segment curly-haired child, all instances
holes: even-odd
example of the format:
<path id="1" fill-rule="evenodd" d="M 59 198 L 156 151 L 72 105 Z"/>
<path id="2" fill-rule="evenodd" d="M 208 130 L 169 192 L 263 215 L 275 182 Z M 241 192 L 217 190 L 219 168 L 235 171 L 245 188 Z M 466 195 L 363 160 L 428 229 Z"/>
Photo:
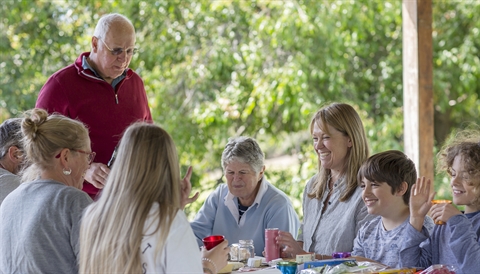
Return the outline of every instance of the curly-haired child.
<path id="1" fill-rule="evenodd" d="M 400 256 L 402 266 L 417 266 L 426 267 L 436 264 L 442 264 L 454 266 L 457 273 L 477 273 L 480 269 L 480 169 L 480 132 L 470 129 L 459 132 L 445 144 L 438 156 L 438 168 L 442 171 L 446 171 L 450 177 L 450 184 L 453 196 L 453 203 L 458 206 L 464 206 L 463 213 L 452 204 L 445 203 L 439 204 L 431 204 L 435 193 L 431 191 L 431 181 L 424 178 L 418 179 L 412 190 L 410 198 L 410 226 L 405 236 L 404 243 Z M 425 216 L 429 211 L 432 218 L 436 221 L 443 221 L 445 225 L 436 225 L 431 235 L 421 230 Z"/>

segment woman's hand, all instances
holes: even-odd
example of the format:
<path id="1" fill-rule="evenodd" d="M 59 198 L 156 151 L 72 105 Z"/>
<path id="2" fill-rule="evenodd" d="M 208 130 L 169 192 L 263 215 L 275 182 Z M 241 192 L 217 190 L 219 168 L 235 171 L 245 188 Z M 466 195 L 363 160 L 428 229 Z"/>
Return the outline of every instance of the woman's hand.
<path id="1" fill-rule="evenodd" d="M 193 203 L 197 200 L 199 196 L 199 192 L 196 192 L 195 195 L 190 198 L 189 197 L 192 188 L 190 180 L 192 173 L 192 168 L 190 165 L 185 176 L 181 182 L 181 209 L 183 210 L 187 204 Z"/>
<path id="2" fill-rule="evenodd" d="M 417 231 L 421 231 L 423 226 L 424 220 L 432 205 L 431 201 L 434 197 L 435 193 L 430 191 L 431 187 L 431 180 L 423 177 L 417 179 L 417 183 L 412 186 L 411 190 L 409 206 L 410 208 L 410 223 Z"/>
<path id="3" fill-rule="evenodd" d="M 205 258 L 210 259 L 208 260 L 204 260 L 202 261 L 202 265 L 206 268 L 210 269 L 215 273 L 213 274 L 217 273 L 227 265 L 228 261 L 228 255 L 230 251 L 230 247 L 228 246 L 228 242 L 226 239 L 220 243 L 216 246 L 210 250 L 208 250 L 204 247 L 202 247 L 202 258 Z M 215 264 L 213 265 L 208 261 L 210 260 Z M 217 269 L 212 269 L 215 268 Z"/>
<path id="4" fill-rule="evenodd" d="M 93 162 L 90 166 L 88 170 L 86 171 L 84 179 L 99 189 L 103 189 L 110 171 L 110 167 L 109 169 L 105 164 L 101 163 Z"/>
<path id="5" fill-rule="evenodd" d="M 293 237 L 289 232 L 281 231 L 279 231 L 279 234 L 276 239 L 277 244 L 278 244 L 285 247 L 282 249 L 281 256 L 283 258 L 295 258 L 297 254 L 303 254 L 308 253 L 303 250 L 303 248 L 301 242 L 296 241 Z"/>

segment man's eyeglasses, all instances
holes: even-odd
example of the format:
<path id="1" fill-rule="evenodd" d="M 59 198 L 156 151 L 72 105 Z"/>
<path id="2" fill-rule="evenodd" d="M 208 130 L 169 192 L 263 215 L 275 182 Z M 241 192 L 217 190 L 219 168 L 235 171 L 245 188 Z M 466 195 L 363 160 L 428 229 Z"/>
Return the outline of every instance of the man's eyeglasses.
<path id="1" fill-rule="evenodd" d="M 82 150 L 74 149 L 70 149 L 70 150 L 79 152 L 87 155 L 88 156 L 87 160 L 89 165 L 92 164 L 93 161 L 96 155 L 96 153 L 94 152 L 87 152 Z M 60 158 L 61 154 L 61 151 L 59 154 L 54 157 L 56 158 Z"/>
<path id="2" fill-rule="evenodd" d="M 100 39 L 110 53 L 113 55 L 119 55 L 123 53 L 125 51 L 129 57 L 137 53 L 138 49 L 136 48 L 129 48 L 125 50 L 122 48 L 116 48 L 112 49 L 102 40 L 104 39 L 98 38 L 99 41 Z"/>

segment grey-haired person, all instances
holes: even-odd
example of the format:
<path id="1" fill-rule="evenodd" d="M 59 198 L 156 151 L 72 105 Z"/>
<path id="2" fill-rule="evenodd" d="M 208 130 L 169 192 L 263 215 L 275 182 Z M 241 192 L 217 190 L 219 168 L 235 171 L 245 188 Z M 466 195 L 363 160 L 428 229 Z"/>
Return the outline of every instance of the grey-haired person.
<path id="1" fill-rule="evenodd" d="M 23 152 L 21 128 L 21 118 L 11 118 L 4 121 L 0 126 L 0 205 L 7 195 L 20 185 L 21 178 L 18 174 L 23 165 L 24 154 Z"/>
<path id="2" fill-rule="evenodd" d="M 222 166 L 227 183 L 219 185 L 209 196 L 197 214 L 191 225 L 199 245 L 202 245 L 202 239 L 208 235 L 221 234 L 231 243 L 237 243 L 241 240 L 253 240 L 256 255 L 261 256 L 264 249 L 266 228 L 278 228 L 296 235 L 299 228 L 299 219 L 288 196 L 269 182 L 264 175 L 265 170 L 264 155 L 256 140 L 252 138 L 241 136 L 242 137 L 231 138 L 226 145 L 222 155 Z"/>
<path id="3" fill-rule="evenodd" d="M 94 199 L 103 188 L 110 170 L 108 163 L 125 129 L 134 122 L 143 121 L 151 122 L 152 118 L 143 82 L 139 75 L 129 68 L 130 63 L 137 50 L 135 29 L 131 21 L 120 13 L 104 14 L 98 21 L 91 39 L 91 51 L 82 53 L 73 63 L 51 75 L 40 91 L 35 107 L 44 109 L 51 113 L 58 113 L 74 119 L 78 119 L 88 127 L 93 150 L 97 153 L 95 160 L 90 166 L 85 175 L 85 182 L 82 189 Z"/>

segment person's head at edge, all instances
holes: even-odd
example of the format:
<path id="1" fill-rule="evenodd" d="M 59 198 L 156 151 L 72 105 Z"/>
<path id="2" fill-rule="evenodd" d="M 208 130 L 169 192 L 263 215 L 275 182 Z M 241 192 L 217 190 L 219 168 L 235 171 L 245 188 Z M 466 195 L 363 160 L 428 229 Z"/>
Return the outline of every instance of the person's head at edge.
<path id="1" fill-rule="evenodd" d="M 14 174 L 18 174 L 22 167 L 24 162 L 24 155 L 22 142 L 21 125 L 21 118 L 11 118 L 4 121 L 0 126 L 0 167 Z"/>
<path id="2" fill-rule="evenodd" d="M 130 20 L 124 16 L 119 14 L 114 13 L 102 16 L 98 22 L 91 40 L 91 51 L 89 57 L 89 63 L 95 70 L 106 82 L 111 83 L 116 78 L 123 74 L 128 67 L 135 51 L 135 44 L 136 40 L 134 27 Z"/>
<path id="3" fill-rule="evenodd" d="M 465 205 L 465 213 L 475 212 L 480 210 L 480 130 L 477 126 L 472 128 L 468 128 L 452 133 L 450 137 L 445 143 L 437 156 L 437 171 L 440 173 L 447 173 L 450 178 L 450 186 L 452 189 L 453 203 L 457 205 Z"/>
<path id="4" fill-rule="evenodd" d="M 309 197 L 316 198 L 322 198 L 325 184 L 335 182 L 340 178 L 345 177 L 346 189 L 341 196 L 340 201 L 348 200 L 356 190 L 358 186 L 357 181 L 357 173 L 361 165 L 368 156 L 369 152 L 368 144 L 363 124 L 358 114 L 353 107 L 348 104 L 342 103 L 332 103 L 323 107 L 315 113 L 310 124 L 310 131 L 312 135 L 314 148 L 318 158 L 319 170 L 319 174 L 313 190 L 309 193 Z"/>
<path id="5" fill-rule="evenodd" d="M 229 190 L 234 196 L 238 197 L 240 203 L 244 206 L 249 206 L 253 204 L 259 189 L 265 170 L 264 159 L 264 155 L 258 144 L 253 138 L 240 136 L 242 137 L 231 138 L 226 145 L 222 155 L 222 166 Z"/>
<path id="6" fill-rule="evenodd" d="M 91 205 L 86 211 L 83 218 L 80 236 L 80 273 L 132 273 L 141 272 L 142 267 L 139 251 L 132 254 L 132 250 L 140 250 L 144 225 L 154 201 L 159 204 L 158 216 L 159 224 L 157 228 L 161 234 L 161 241 L 157 246 L 157 251 L 161 251 L 165 242 L 172 222 L 180 206 L 180 172 L 176 148 L 170 135 L 160 127 L 153 124 L 143 123 L 136 123 L 127 128 L 120 142 L 116 161 L 108 177 L 106 185 L 97 202 Z M 117 258 L 114 263 L 112 257 Z"/>
<path id="7" fill-rule="evenodd" d="M 87 130 L 83 123 L 58 114 L 49 115 L 44 109 L 34 109 L 26 112 L 21 126 L 23 137 L 23 141 L 26 157 L 30 165 L 25 171 L 23 175 L 23 181 L 31 181 L 38 178 L 43 179 L 51 179 L 76 188 L 82 189 L 83 182 L 85 173 L 94 157 L 94 153 L 91 152 L 89 135 Z"/>

